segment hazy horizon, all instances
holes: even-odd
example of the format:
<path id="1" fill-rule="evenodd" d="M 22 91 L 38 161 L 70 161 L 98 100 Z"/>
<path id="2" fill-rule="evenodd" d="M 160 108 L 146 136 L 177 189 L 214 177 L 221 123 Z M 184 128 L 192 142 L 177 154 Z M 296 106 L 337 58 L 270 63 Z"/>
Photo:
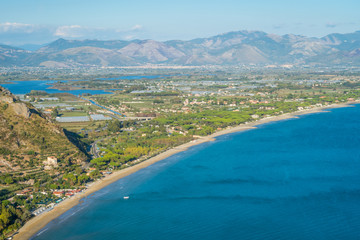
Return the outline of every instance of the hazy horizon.
<path id="1" fill-rule="evenodd" d="M 60 2 L 41 0 L 31 1 L 16 0 L 3 3 L 0 12 L 0 43 L 17 46 L 27 44 L 46 44 L 59 38 L 72 39 L 124 40 L 143 39 L 151 39 L 159 41 L 174 40 L 187 40 L 212 36 L 228 32 L 241 30 L 260 31 L 281 35 L 288 34 L 303 35 L 309 37 L 321 37 L 333 33 L 349 33 L 359 30 L 360 20 L 358 16 L 359 2 L 354 0 L 334 1 L 326 1 L 322 0 L 315 2 L 309 0 L 301 1 L 268 1 L 260 0 L 249 2 L 228 0 L 207 2 L 202 0 L 193 2 L 187 0 L 175 3 L 161 0 L 157 0 L 149 2 L 142 0 L 134 2 L 121 2 L 113 0 L 108 0 L 99 2 L 94 0 L 86 1 L 82 0 L 74 1 L 65 0 Z"/>

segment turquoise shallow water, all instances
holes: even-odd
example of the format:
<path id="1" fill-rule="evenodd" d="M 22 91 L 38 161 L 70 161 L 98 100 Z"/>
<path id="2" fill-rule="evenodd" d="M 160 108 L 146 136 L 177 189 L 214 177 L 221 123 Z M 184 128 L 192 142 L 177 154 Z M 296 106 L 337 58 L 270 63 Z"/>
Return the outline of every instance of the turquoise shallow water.
<path id="1" fill-rule="evenodd" d="M 300 239 L 360 239 L 360 105 L 350 108 L 333 109 L 329 112 L 302 116 L 298 119 L 293 119 L 262 125 L 258 129 L 218 137 L 217 141 L 196 146 L 185 152 L 173 156 L 116 182 L 87 198 L 83 202 L 46 226 L 34 239 L 123 239 L 127 240 L 140 239 L 243 239 Z M 131 196 L 127 201 L 122 196 Z"/>

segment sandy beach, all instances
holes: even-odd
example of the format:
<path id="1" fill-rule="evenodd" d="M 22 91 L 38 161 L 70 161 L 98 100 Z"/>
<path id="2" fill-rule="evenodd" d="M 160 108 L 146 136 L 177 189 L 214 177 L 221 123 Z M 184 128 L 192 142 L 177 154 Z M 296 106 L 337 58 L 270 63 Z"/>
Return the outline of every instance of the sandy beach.
<path id="1" fill-rule="evenodd" d="M 80 200 L 116 181 L 131 174 L 149 166 L 157 162 L 165 159 L 175 154 L 186 150 L 190 147 L 207 142 L 217 140 L 214 138 L 222 135 L 256 128 L 257 125 L 293 118 L 295 118 L 300 115 L 320 112 L 332 108 L 349 107 L 349 104 L 357 103 L 359 102 L 350 102 L 352 103 L 340 104 L 335 104 L 327 106 L 298 111 L 296 112 L 283 114 L 283 115 L 264 118 L 257 121 L 222 130 L 205 137 L 201 137 L 197 139 L 166 151 L 148 159 L 136 165 L 117 171 L 106 177 L 91 184 L 88 189 L 66 200 L 55 206 L 53 210 L 42 214 L 33 218 L 24 225 L 14 237 L 14 239 L 28 239 L 45 227 L 49 222 L 58 217 L 73 207 L 79 204 Z"/>

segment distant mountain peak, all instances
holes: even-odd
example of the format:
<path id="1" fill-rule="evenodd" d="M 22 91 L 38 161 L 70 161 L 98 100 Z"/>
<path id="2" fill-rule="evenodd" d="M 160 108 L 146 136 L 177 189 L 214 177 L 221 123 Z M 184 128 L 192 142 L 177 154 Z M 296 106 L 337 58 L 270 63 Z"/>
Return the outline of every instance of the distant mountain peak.
<path id="1" fill-rule="evenodd" d="M 288 63 L 293 64 L 300 63 L 329 65 L 334 64 L 360 64 L 358 50 L 360 46 L 360 31 L 344 34 L 334 33 L 321 38 L 309 37 L 292 34 L 279 35 L 258 31 L 241 30 L 243 31 L 233 31 L 206 38 L 199 38 L 187 41 L 176 40 L 161 42 L 150 39 L 125 41 L 126 40 L 115 40 L 107 41 L 86 39 L 82 40 L 68 40 L 60 38 L 33 52 L 28 52 L 8 46 L 0 45 L 0 66 L 48 66 L 50 62 L 52 66 L 113 66 L 140 65 L 148 63 L 156 64 L 195 65 L 224 64 L 228 65 L 245 64 L 283 64 Z"/>

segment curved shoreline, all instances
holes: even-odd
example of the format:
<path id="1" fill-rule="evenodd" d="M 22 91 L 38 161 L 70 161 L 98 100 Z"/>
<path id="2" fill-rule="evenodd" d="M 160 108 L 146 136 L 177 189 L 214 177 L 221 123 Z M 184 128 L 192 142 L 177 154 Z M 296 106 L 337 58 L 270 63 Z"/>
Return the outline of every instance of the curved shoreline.
<path id="1" fill-rule="evenodd" d="M 360 102 L 348 102 L 350 103 L 336 104 L 293 112 L 271 117 L 264 118 L 254 122 L 243 124 L 216 132 L 208 136 L 202 137 L 192 141 L 170 149 L 138 164 L 112 173 L 112 174 L 92 183 L 90 187 L 84 191 L 64 201 L 57 205 L 50 211 L 42 214 L 33 218 L 24 225 L 14 237 L 15 240 L 20 239 L 29 239 L 41 230 L 50 222 L 80 203 L 82 199 L 99 190 L 116 181 L 140 170 L 180 152 L 185 151 L 190 147 L 211 141 L 216 141 L 215 137 L 228 134 L 256 128 L 256 126 L 271 122 L 274 122 L 287 119 L 296 118 L 300 115 L 322 112 L 327 109 L 336 108 L 348 107 L 352 104 L 358 103 Z"/>

